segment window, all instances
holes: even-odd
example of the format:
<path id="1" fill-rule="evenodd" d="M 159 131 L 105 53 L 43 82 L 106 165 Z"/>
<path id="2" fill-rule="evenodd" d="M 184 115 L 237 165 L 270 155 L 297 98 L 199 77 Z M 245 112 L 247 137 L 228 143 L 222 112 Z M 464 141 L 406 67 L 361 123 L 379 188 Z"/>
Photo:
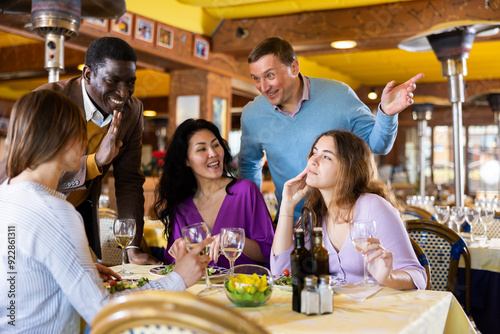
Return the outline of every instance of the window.
<path id="1" fill-rule="evenodd" d="M 469 193 L 472 194 L 484 191 L 483 196 L 489 192 L 497 192 L 499 188 L 500 168 L 498 149 L 498 127 L 495 125 L 488 125 L 486 126 L 469 126 L 467 156 L 468 176 L 467 178 Z"/>

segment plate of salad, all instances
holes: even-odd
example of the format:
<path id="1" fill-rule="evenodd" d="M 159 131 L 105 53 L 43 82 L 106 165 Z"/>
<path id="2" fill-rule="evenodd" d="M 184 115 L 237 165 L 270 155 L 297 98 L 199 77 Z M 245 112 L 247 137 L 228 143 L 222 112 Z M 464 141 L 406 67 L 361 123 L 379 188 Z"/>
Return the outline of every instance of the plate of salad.
<path id="1" fill-rule="evenodd" d="M 141 277 L 140 279 L 124 279 L 119 281 L 115 280 L 110 280 L 107 282 L 107 286 L 106 286 L 110 293 L 114 294 L 113 293 L 121 291 L 128 289 L 133 289 L 137 287 L 143 286 L 143 285 L 148 283 L 149 279 L 145 277 Z"/>
<path id="2" fill-rule="evenodd" d="M 175 264 L 170 264 L 168 265 L 164 265 L 152 268 L 148 271 L 152 274 L 158 276 L 164 276 L 168 274 L 174 270 L 175 266 Z M 208 269 L 209 277 L 214 279 L 219 278 L 223 278 L 226 273 L 227 273 L 228 269 L 222 267 L 214 266 L 209 266 Z M 204 275 L 203 278 L 201 279 L 204 279 Z"/>
<path id="3" fill-rule="evenodd" d="M 289 270 L 285 269 L 283 273 L 284 274 L 273 276 L 274 285 L 278 288 L 282 290 L 288 291 L 292 291 L 292 278 Z"/>

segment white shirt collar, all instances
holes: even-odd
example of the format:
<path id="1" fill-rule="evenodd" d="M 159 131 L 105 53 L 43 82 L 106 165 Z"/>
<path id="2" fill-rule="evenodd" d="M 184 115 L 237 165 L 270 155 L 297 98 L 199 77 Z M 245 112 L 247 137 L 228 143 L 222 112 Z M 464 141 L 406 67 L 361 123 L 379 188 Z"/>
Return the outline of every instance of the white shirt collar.
<path id="1" fill-rule="evenodd" d="M 105 119 L 103 116 L 98 110 L 93 103 L 87 93 L 85 87 L 85 83 L 82 77 L 81 82 L 84 107 L 86 117 L 86 121 L 92 120 L 95 124 L 102 128 L 106 126 L 110 123 L 112 119 L 112 115 L 108 115 Z"/>

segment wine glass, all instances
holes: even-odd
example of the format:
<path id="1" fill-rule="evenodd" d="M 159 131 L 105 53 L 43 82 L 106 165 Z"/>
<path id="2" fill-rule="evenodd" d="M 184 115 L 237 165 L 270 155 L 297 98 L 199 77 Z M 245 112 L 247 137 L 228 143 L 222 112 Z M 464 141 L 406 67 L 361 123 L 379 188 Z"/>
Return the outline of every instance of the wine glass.
<path id="1" fill-rule="evenodd" d="M 484 226 L 485 234 L 485 244 L 489 243 L 488 242 L 488 228 L 492 223 L 494 218 L 495 212 L 493 208 L 489 207 L 483 207 L 481 210 L 480 218 Z"/>
<path id="2" fill-rule="evenodd" d="M 467 207 L 465 213 L 466 211 L 466 220 L 470 226 L 471 231 L 470 237 L 472 242 L 474 238 L 473 236 L 475 231 L 474 232 L 474 227 L 476 227 L 478 221 L 480 216 L 480 209 L 478 208 L 471 208 Z"/>
<path id="3" fill-rule="evenodd" d="M 229 228 L 222 228 L 220 234 L 220 246 L 223 253 L 230 263 L 230 270 L 232 271 L 234 264 L 235 260 L 239 257 L 243 250 L 245 242 L 245 232 L 243 228 L 227 227 Z"/>
<path id="4" fill-rule="evenodd" d="M 126 247 L 130 245 L 135 236 L 136 230 L 136 224 L 135 219 L 129 218 L 118 218 L 114 220 L 113 228 L 113 232 L 116 240 L 118 244 L 122 249 L 122 264 L 121 269 L 118 270 L 117 273 L 125 275 L 131 275 L 135 273 L 127 270 L 125 264 L 125 257 Z"/>
<path id="5" fill-rule="evenodd" d="M 435 208 L 435 218 L 438 223 L 443 224 L 448 220 L 450 213 L 450 207 L 448 206 L 440 206 L 436 205 Z"/>
<path id="6" fill-rule="evenodd" d="M 190 251 L 205 239 L 211 236 L 211 233 L 208 226 L 205 222 L 201 222 L 183 227 L 181 231 L 183 239 L 186 245 L 188 251 Z M 197 296 L 203 297 L 222 291 L 222 289 L 217 287 L 213 287 L 210 281 L 207 266 L 205 276 L 206 284 L 205 289 L 199 292 Z M 209 254 L 210 250 L 211 244 L 209 244 L 199 253 L 202 255 Z"/>
<path id="7" fill-rule="evenodd" d="M 350 237 L 352 242 L 358 251 L 362 251 L 368 244 L 367 239 L 375 236 L 376 230 L 376 225 L 375 221 L 371 220 L 355 220 L 350 222 Z M 372 286 L 377 284 L 369 278 L 367 270 L 367 254 L 363 255 L 364 278 L 362 281 L 355 284 L 357 286 L 367 287 Z"/>
<path id="8" fill-rule="evenodd" d="M 457 228 L 457 232 L 460 236 L 460 233 L 461 227 L 464 222 L 466 218 L 466 214 L 465 209 L 466 208 L 458 206 L 454 206 L 451 208 L 450 217 L 450 221 L 452 221 L 456 224 Z"/>

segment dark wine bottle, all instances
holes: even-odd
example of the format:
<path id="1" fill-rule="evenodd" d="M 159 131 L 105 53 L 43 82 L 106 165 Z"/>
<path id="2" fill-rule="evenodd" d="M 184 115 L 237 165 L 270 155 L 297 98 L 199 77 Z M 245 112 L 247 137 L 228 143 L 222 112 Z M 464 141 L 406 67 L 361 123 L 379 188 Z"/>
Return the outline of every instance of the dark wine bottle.
<path id="1" fill-rule="evenodd" d="M 313 251 L 315 267 L 316 271 L 315 275 L 319 277 L 322 275 L 329 275 L 329 257 L 328 252 L 325 248 L 323 244 L 323 233 L 321 227 L 316 227 L 313 231 L 313 236 L 314 244 Z"/>
<path id="2" fill-rule="evenodd" d="M 309 251 L 305 248 L 304 235 L 304 229 L 298 229 L 294 231 L 295 247 L 291 254 L 291 264 L 292 286 L 293 295 L 292 302 L 292 307 L 293 311 L 301 313 L 301 293 L 303 288 L 304 280 L 305 276 L 307 276 L 305 261 L 309 258 Z"/>

